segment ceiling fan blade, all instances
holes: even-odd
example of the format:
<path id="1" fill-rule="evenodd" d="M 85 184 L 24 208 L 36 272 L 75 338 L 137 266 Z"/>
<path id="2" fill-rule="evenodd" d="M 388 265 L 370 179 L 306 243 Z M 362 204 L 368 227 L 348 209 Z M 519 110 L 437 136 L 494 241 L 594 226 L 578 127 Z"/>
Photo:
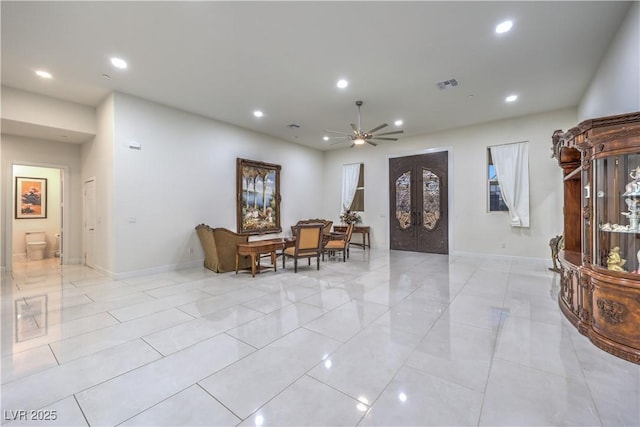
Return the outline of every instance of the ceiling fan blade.
<path id="1" fill-rule="evenodd" d="M 357 128 L 355 124 L 352 123 L 350 124 L 355 134 L 356 132 L 356 134 L 359 133 L 359 129 Z"/>
<path id="2" fill-rule="evenodd" d="M 369 134 L 371 134 L 389 125 L 385 123 L 382 124 L 372 129 L 367 132 Z"/>
<path id="3" fill-rule="evenodd" d="M 375 136 L 381 136 L 388 135 L 399 134 L 403 133 L 403 130 L 399 130 L 397 131 L 387 132 L 378 134 Z"/>
<path id="4" fill-rule="evenodd" d="M 353 144 L 348 148 L 352 148 L 355 147 L 355 144 Z"/>
<path id="5" fill-rule="evenodd" d="M 329 145 L 335 145 L 349 141 L 347 140 L 349 139 L 344 139 L 342 140 L 330 143 Z"/>
<path id="6" fill-rule="evenodd" d="M 366 140 L 367 143 L 373 146 L 377 146 L 379 144 L 369 141 L 371 140 Z"/>
<path id="7" fill-rule="evenodd" d="M 370 139 L 373 140 L 382 140 L 395 141 L 399 140 L 396 138 L 388 138 L 384 137 L 380 138 L 378 137 L 374 137 Z"/>
<path id="8" fill-rule="evenodd" d="M 326 132 L 338 134 L 346 136 L 351 135 L 343 132 L 341 132 L 335 131 L 327 129 L 324 129 L 323 132 Z"/>

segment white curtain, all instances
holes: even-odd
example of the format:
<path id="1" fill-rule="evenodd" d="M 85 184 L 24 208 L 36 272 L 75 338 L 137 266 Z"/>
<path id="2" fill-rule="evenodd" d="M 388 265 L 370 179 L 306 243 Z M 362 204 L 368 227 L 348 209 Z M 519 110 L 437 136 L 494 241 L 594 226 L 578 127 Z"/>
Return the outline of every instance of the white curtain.
<path id="1" fill-rule="evenodd" d="M 490 147 L 492 158 L 503 199 L 509 210 L 510 218 L 512 227 L 529 227 L 529 178 L 528 155 L 528 143 L 524 142 Z"/>
<path id="2" fill-rule="evenodd" d="M 342 190 L 342 211 L 348 210 L 352 203 L 357 189 L 357 187 L 360 169 L 360 163 L 353 164 L 343 165 Z"/>

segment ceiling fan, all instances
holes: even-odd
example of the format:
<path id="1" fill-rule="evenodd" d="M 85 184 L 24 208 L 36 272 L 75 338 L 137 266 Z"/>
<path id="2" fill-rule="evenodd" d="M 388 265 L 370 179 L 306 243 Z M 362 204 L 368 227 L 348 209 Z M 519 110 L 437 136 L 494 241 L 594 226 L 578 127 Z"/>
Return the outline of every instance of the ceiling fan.
<path id="1" fill-rule="evenodd" d="M 360 111 L 363 101 L 356 101 L 356 105 L 358 108 L 358 125 L 351 123 L 352 133 L 344 133 L 326 129 L 323 131 L 339 135 L 341 136 L 330 137 L 331 139 L 340 139 L 330 145 L 333 145 L 344 142 L 351 141 L 352 143 L 351 148 L 357 145 L 361 145 L 366 143 L 375 146 L 379 145 L 373 141 L 378 141 L 382 140 L 397 141 L 399 138 L 391 138 L 386 136 L 390 135 L 401 134 L 403 130 L 394 131 L 376 134 L 374 133 L 388 126 L 388 124 L 384 123 L 366 132 L 363 132 L 361 126 L 361 115 Z"/>

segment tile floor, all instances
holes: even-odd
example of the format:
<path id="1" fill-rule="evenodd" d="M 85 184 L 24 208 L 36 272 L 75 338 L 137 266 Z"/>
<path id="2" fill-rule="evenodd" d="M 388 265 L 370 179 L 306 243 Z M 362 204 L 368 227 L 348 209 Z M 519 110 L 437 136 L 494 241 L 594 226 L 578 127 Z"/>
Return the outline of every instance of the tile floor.
<path id="1" fill-rule="evenodd" d="M 448 256 L 353 248 L 349 261 L 331 260 L 322 263 L 320 271 L 304 266 L 294 275 L 292 268 L 259 274 L 216 274 L 200 267 L 115 282 L 81 266 L 56 266 L 53 260 L 16 265 L 14 272 L 1 277 L 2 425 L 123 426 L 235 426 L 382 426 L 465 425 L 539 426 L 558 425 L 611 426 L 640 424 L 640 367 L 597 350 L 564 319 L 557 307 L 558 277 L 546 269 L 550 263 L 469 256 Z"/>

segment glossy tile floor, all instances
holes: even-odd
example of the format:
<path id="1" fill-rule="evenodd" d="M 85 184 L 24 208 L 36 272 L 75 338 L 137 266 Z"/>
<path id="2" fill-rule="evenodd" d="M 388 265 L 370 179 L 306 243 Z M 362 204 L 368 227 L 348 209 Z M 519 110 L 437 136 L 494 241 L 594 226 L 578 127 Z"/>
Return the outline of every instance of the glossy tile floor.
<path id="1" fill-rule="evenodd" d="M 51 260 L 17 265 L 13 274 L 2 276 L 2 425 L 124 426 L 163 425 L 324 426 L 421 425 L 565 425 L 640 425 L 640 367 L 602 352 L 575 331 L 557 307 L 558 276 L 546 269 L 551 262 L 515 261 L 485 257 L 432 255 L 378 250 L 353 249 L 349 261 L 326 260 L 318 271 L 305 265 L 294 275 L 292 266 L 252 277 L 246 273 L 216 274 L 202 267 L 114 282 L 89 269 L 76 266 L 57 267 Z"/>

